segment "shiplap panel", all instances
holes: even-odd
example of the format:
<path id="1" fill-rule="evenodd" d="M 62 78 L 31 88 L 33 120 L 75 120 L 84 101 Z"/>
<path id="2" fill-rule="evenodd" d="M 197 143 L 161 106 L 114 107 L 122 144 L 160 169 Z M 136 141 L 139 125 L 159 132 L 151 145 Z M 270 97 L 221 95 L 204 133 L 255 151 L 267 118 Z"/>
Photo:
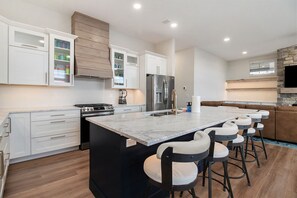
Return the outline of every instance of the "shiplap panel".
<path id="1" fill-rule="evenodd" d="M 109 43 L 109 24 L 99 20 L 77 12 L 75 12 L 72 17 L 72 32 L 79 37 L 75 42 L 75 75 L 90 76 L 104 78 L 112 78 L 112 70 L 110 62 Z"/>

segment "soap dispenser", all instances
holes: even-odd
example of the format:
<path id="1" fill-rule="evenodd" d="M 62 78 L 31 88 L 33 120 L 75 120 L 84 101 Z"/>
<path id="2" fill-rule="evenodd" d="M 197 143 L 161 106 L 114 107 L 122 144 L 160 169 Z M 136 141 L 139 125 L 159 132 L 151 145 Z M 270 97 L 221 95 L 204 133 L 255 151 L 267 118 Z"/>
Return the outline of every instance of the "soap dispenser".
<path id="1" fill-rule="evenodd" d="M 190 102 L 187 103 L 187 108 L 186 112 L 191 112 L 191 109 L 192 103 Z"/>

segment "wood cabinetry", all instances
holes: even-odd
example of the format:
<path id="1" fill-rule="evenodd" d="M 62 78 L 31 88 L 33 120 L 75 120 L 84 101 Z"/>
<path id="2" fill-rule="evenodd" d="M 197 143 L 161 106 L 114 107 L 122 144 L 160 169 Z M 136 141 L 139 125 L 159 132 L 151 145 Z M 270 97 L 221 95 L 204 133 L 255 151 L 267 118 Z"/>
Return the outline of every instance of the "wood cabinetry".
<path id="1" fill-rule="evenodd" d="M 8 24 L 2 21 L 1 22 L 1 17 L 0 19 L 0 84 L 7 84 L 8 82 Z"/>
<path id="2" fill-rule="evenodd" d="M 11 155 L 11 159 L 23 157 L 28 156 L 31 154 L 31 149 L 30 145 L 31 145 L 30 120 L 30 113 L 16 113 L 10 115 L 11 123 L 10 147 Z"/>

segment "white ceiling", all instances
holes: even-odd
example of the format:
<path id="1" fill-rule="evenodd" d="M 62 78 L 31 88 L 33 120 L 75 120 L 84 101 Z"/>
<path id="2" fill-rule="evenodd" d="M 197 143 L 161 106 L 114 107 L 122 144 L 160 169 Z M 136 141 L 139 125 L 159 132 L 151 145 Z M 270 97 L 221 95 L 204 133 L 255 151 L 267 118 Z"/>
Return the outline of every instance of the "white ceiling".
<path id="1" fill-rule="evenodd" d="M 78 11 L 110 23 L 115 29 L 150 42 L 156 43 L 171 38 L 175 38 L 177 50 L 195 46 L 228 60 L 232 60 L 265 54 L 273 52 L 280 48 L 292 45 L 297 44 L 297 0 L 26 0 L 32 3 L 47 7 L 66 14 L 70 14 L 74 11 Z M 178 28 L 173 30 L 169 26 L 161 23 L 167 19 L 178 22 Z M 142 9 L 138 11 L 134 10 L 132 6 L 133 2 L 140 2 L 142 5 Z M 232 39 L 229 43 L 224 43 L 223 39 L 226 35 Z M 240 53 L 245 50 L 249 53 L 244 56 Z"/>

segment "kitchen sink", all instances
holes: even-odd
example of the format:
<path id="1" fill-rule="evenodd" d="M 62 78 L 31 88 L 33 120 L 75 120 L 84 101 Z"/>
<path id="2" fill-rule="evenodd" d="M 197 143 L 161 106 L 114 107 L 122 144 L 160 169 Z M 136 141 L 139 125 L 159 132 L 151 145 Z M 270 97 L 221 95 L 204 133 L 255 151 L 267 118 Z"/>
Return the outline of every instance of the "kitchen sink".
<path id="1" fill-rule="evenodd" d="M 170 111 L 166 112 L 159 112 L 150 114 L 150 116 L 159 117 L 167 115 L 174 115 L 175 113 Z M 178 114 L 180 114 L 180 112 L 176 113 Z"/>

